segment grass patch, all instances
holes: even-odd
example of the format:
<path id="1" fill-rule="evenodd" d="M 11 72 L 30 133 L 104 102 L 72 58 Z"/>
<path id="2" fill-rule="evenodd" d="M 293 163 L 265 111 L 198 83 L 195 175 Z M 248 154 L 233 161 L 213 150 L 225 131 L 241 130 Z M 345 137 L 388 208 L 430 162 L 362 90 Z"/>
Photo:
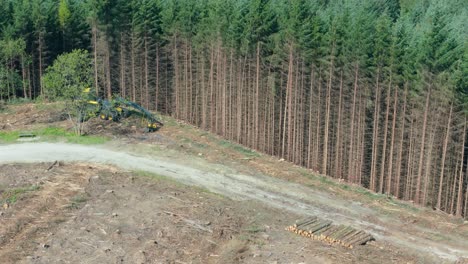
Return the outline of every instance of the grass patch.
<path id="1" fill-rule="evenodd" d="M 298 171 L 304 176 L 318 183 L 318 185 L 312 184 L 308 184 L 306 185 L 313 188 L 317 188 L 321 190 L 328 191 L 330 187 L 335 187 L 353 194 L 359 195 L 363 200 L 372 201 L 376 201 L 385 202 L 391 205 L 399 207 L 399 208 L 408 210 L 414 213 L 422 211 L 421 209 L 406 202 L 384 194 L 372 192 L 372 191 L 361 186 L 352 185 L 345 182 L 339 182 L 330 177 L 321 175 L 314 174 L 302 168 Z M 338 191 L 337 194 L 341 195 L 345 198 L 349 196 Z"/>
<path id="2" fill-rule="evenodd" d="M 13 204 L 17 202 L 20 196 L 26 193 L 38 190 L 39 188 L 40 187 L 36 185 L 32 185 L 27 187 L 16 188 L 8 190 L 2 193 L 1 203 L 3 204 L 4 203 Z"/>
<path id="3" fill-rule="evenodd" d="M 15 97 L 17 98 L 12 98 L 11 100 L 7 101 L 4 102 L 8 104 L 9 105 L 19 105 L 23 104 L 30 103 L 33 101 L 27 98 L 19 97 Z"/>
<path id="4" fill-rule="evenodd" d="M 261 227 L 257 225 L 250 225 L 252 226 L 248 226 L 245 231 L 247 231 L 249 233 L 254 233 L 254 234 L 256 233 L 265 232 L 265 228 Z"/>
<path id="5" fill-rule="evenodd" d="M 182 143 L 186 144 L 190 144 L 193 147 L 199 149 L 205 149 L 209 146 L 208 145 L 194 141 L 188 138 L 180 136 L 175 137 Z"/>
<path id="6" fill-rule="evenodd" d="M 411 211 L 415 213 L 420 212 L 421 210 L 421 209 L 417 207 L 410 204 L 406 203 L 402 201 L 394 200 L 392 200 L 392 203 L 396 204 L 397 206 Z"/>
<path id="7" fill-rule="evenodd" d="M 180 182 L 170 177 L 150 172 L 138 170 L 133 172 L 135 175 L 143 177 L 150 178 L 151 180 L 167 182 L 172 184 L 176 186 L 177 187 L 186 187 L 189 185 Z M 221 194 L 213 192 L 203 187 L 195 186 L 190 186 L 190 188 L 196 192 L 203 193 L 221 198 L 227 198 Z"/>
<path id="8" fill-rule="evenodd" d="M 233 149 L 234 150 L 246 156 L 251 157 L 260 157 L 260 154 L 255 151 L 233 142 L 226 140 L 221 140 L 219 143 L 219 145 L 225 148 Z"/>
<path id="9" fill-rule="evenodd" d="M 67 142 L 71 143 L 88 145 L 92 145 L 103 144 L 110 140 L 109 139 L 105 137 L 99 136 L 90 136 L 86 135 L 84 136 L 80 136 L 72 135 L 74 136 L 67 137 L 66 140 Z"/>
<path id="10" fill-rule="evenodd" d="M 16 141 L 18 138 L 20 133 L 17 131 L 0 131 L 0 143 L 10 143 Z"/>
<path id="11" fill-rule="evenodd" d="M 83 203 L 85 203 L 88 199 L 88 198 L 80 194 L 78 195 L 74 195 L 76 196 L 72 197 L 71 202 L 68 206 L 69 209 L 79 209 Z"/>
<path id="12" fill-rule="evenodd" d="M 100 136 L 91 136 L 85 135 L 79 136 L 74 133 L 58 127 L 47 127 L 33 132 L 33 134 L 40 136 L 42 140 L 49 141 L 58 141 L 63 140 L 66 142 L 80 144 L 91 145 L 98 144 L 102 144 L 108 141 L 108 138 Z"/>
<path id="13" fill-rule="evenodd" d="M 100 136 L 87 136 L 89 135 L 78 136 L 72 132 L 71 132 L 59 127 L 45 127 L 47 128 L 38 129 L 30 131 L 21 131 L 23 132 L 15 131 L 0 131 L 0 143 L 11 143 L 17 141 L 21 133 L 22 134 L 32 134 L 40 138 L 41 141 L 50 141 L 54 142 L 59 141 L 64 141 L 70 143 L 93 145 L 102 144 L 110 140 L 106 137 Z"/>
<path id="14" fill-rule="evenodd" d="M 45 111 L 54 110 L 64 110 L 65 108 L 65 102 L 60 101 L 56 102 L 48 103 L 43 102 L 39 99 L 36 99 L 35 104 L 35 108 L 38 110 L 47 110 Z"/>
<path id="15" fill-rule="evenodd" d="M 150 178 L 159 181 L 174 181 L 172 178 L 165 176 L 150 172 L 139 170 L 137 170 L 133 172 L 138 176 Z"/>
<path id="16" fill-rule="evenodd" d="M 354 192 L 362 195 L 365 197 L 372 199 L 379 199 L 386 198 L 386 196 L 382 194 L 375 193 L 369 190 L 362 187 L 354 187 L 349 189 Z"/>

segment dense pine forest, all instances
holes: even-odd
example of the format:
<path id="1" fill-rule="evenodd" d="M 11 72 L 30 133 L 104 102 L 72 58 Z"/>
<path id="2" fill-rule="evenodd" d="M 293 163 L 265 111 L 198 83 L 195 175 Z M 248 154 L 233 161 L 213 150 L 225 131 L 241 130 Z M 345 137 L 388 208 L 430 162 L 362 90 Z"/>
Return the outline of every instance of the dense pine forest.
<path id="1" fill-rule="evenodd" d="M 168 114 L 256 150 L 279 157 L 337 179 L 363 186 L 373 191 L 468 218 L 468 196 L 466 115 L 468 108 L 468 9 L 465 0 L 251 0 L 0 0 L 0 95 L 3 100 L 49 99 L 43 88 L 43 77 L 58 55 L 77 49 L 88 49 L 92 62 L 93 88 L 99 96 L 109 97 L 117 94 L 140 103 L 147 108 Z"/>

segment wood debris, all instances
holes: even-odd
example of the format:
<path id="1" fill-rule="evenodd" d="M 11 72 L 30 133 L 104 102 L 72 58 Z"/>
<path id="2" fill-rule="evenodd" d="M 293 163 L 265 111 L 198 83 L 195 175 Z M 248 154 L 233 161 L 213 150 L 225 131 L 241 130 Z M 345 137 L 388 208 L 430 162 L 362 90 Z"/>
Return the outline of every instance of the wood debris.
<path id="1" fill-rule="evenodd" d="M 308 217 L 308 218 L 298 221 L 293 225 L 287 227 L 286 230 L 293 232 L 299 235 L 321 241 L 331 245 L 336 244 L 349 248 L 352 248 L 358 245 L 363 245 L 374 239 L 371 235 L 361 230 L 354 229 L 353 227 L 341 225 L 332 225 L 332 221 L 323 220 L 316 217 Z"/>

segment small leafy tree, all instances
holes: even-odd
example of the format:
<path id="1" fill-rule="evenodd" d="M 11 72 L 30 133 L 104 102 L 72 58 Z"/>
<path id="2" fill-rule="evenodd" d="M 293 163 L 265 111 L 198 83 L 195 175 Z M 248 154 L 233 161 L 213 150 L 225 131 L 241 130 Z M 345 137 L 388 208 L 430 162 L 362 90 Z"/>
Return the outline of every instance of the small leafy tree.
<path id="1" fill-rule="evenodd" d="M 66 103 L 66 109 L 68 117 L 74 128 L 77 135 L 82 135 L 84 129 L 83 116 L 87 108 L 86 99 L 88 95 L 84 91 L 87 87 L 91 87 L 93 83 L 92 61 L 87 51 L 79 49 L 68 53 L 60 55 L 54 62 L 52 66 L 48 67 L 43 78 L 45 97 L 50 100 L 64 100 Z"/>

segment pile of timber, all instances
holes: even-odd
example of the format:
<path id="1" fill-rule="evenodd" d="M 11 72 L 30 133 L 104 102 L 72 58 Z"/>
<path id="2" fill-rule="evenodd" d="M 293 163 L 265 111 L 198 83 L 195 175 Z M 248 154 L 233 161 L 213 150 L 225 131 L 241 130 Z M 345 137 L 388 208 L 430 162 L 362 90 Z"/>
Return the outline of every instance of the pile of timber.
<path id="1" fill-rule="evenodd" d="M 348 248 L 352 248 L 358 245 L 363 245 L 374 239 L 371 235 L 361 230 L 357 230 L 350 226 L 336 225 L 332 225 L 332 221 L 323 220 L 316 217 L 310 217 L 297 222 L 293 225 L 287 227 L 286 230 L 290 231 L 302 236 L 322 241 L 329 244 L 338 244 Z"/>

